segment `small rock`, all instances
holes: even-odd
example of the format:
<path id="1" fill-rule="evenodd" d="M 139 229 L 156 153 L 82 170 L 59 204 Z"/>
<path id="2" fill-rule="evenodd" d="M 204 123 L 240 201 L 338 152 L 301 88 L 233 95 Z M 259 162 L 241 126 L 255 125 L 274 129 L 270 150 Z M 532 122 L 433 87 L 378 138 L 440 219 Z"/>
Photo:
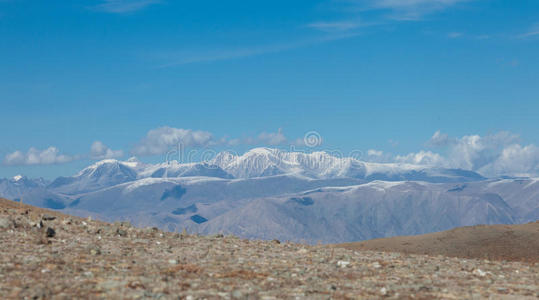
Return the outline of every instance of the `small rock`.
<path id="1" fill-rule="evenodd" d="M 96 256 L 101 254 L 101 250 L 100 248 L 96 246 L 97 247 L 91 247 L 90 250 L 90 254 Z"/>
<path id="2" fill-rule="evenodd" d="M 277 239 L 272 240 L 273 243 L 280 244 L 281 242 Z"/>
<path id="3" fill-rule="evenodd" d="M 371 265 L 376 269 L 378 269 L 382 267 L 380 263 L 379 262 L 375 262 Z"/>
<path id="4" fill-rule="evenodd" d="M 480 269 L 474 269 L 474 271 L 472 273 L 477 276 L 482 277 L 486 276 L 486 272 L 485 272 Z"/>
<path id="5" fill-rule="evenodd" d="M 387 294 L 387 289 L 384 287 L 380 289 L 380 292 L 382 296 L 386 296 Z"/>
<path id="6" fill-rule="evenodd" d="M 89 277 L 93 277 L 93 273 L 91 271 L 87 271 L 83 273 L 84 276 Z"/>
<path id="7" fill-rule="evenodd" d="M 349 261 L 343 261 L 341 260 L 337 262 L 337 266 L 343 268 L 347 267 L 350 263 Z"/>
<path id="8" fill-rule="evenodd" d="M 51 221 L 56 219 L 56 217 L 51 215 L 45 214 L 43 215 L 42 216 L 42 220 L 47 221 Z"/>
<path id="9" fill-rule="evenodd" d="M 172 265 L 176 265 L 178 262 L 178 261 L 173 259 L 169 259 L 168 262 L 168 263 Z"/>
<path id="10" fill-rule="evenodd" d="M 243 297 L 243 293 L 239 290 L 234 290 L 231 295 L 233 299 L 239 299 Z"/>
<path id="11" fill-rule="evenodd" d="M 127 231 L 126 231 L 122 229 L 117 229 L 117 234 L 123 237 L 126 237 L 127 235 Z"/>
<path id="12" fill-rule="evenodd" d="M 46 231 L 46 235 L 49 239 L 50 238 L 54 237 L 56 233 L 54 229 L 50 227 L 47 227 Z"/>
<path id="13" fill-rule="evenodd" d="M 10 219 L 2 217 L 0 219 L 0 228 L 5 228 L 3 229 L 11 227 L 13 224 L 13 223 Z"/>

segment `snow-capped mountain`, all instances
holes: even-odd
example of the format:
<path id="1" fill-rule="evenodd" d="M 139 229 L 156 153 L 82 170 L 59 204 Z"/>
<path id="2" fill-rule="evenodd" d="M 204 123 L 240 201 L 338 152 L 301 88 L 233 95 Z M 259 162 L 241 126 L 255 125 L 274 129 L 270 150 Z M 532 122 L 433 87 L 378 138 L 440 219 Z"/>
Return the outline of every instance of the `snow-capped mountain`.
<path id="1" fill-rule="evenodd" d="M 88 192 L 135 180 L 137 177 L 137 173 L 135 169 L 137 166 L 137 162 L 123 162 L 111 159 L 107 159 L 96 163 L 84 169 L 74 176 L 70 177 L 60 177 L 53 181 L 48 187 L 50 189 L 61 193 L 74 194 Z"/>
<path id="2" fill-rule="evenodd" d="M 184 177 L 201 176 L 221 178 L 234 178 L 218 166 L 204 162 L 198 163 L 186 163 L 182 164 L 175 161 L 170 161 L 170 162 L 148 166 L 138 174 L 140 179 L 149 177 L 156 178 L 165 178 Z"/>
<path id="3" fill-rule="evenodd" d="M 353 158 L 335 156 L 324 152 L 304 153 L 265 148 L 257 148 L 240 155 L 222 152 L 209 162 L 181 163 L 173 161 L 159 164 L 145 164 L 133 158 L 127 161 L 103 160 L 88 167 L 71 177 L 60 177 L 50 183 L 41 179 L 33 180 L 21 176 L 0 180 L 0 196 L 12 199 L 24 198 L 24 202 L 82 216 L 92 216 L 110 221 L 127 219 L 140 226 L 157 226 L 170 230 L 187 229 L 194 232 L 211 233 L 223 232 L 251 238 L 274 238 L 312 242 L 341 242 L 388 236 L 417 234 L 476 224 L 515 223 L 539 220 L 539 180 L 531 178 L 499 179 L 487 179 L 474 172 L 464 170 L 433 168 L 407 164 L 390 164 L 363 162 Z"/>
<path id="4" fill-rule="evenodd" d="M 34 179 L 30 179 L 25 176 L 17 175 L 12 178 L 8 179 L 0 179 L 0 196 L 5 197 L 11 199 L 20 199 L 21 195 L 30 191 L 38 189 L 44 189 L 48 182 L 42 178 Z"/>
<path id="5" fill-rule="evenodd" d="M 267 148 L 255 148 L 240 156 L 227 152 L 220 152 L 209 164 L 215 165 L 237 178 L 251 178 L 285 174 L 295 174 L 317 179 L 340 178 L 356 178 L 370 180 L 417 180 L 433 182 L 450 182 L 473 181 L 485 179 L 480 175 L 471 171 L 435 168 L 408 164 L 384 163 L 373 163 L 360 161 L 354 158 L 333 156 L 325 152 L 304 153 L 300 152 L 288 152 Z"/>

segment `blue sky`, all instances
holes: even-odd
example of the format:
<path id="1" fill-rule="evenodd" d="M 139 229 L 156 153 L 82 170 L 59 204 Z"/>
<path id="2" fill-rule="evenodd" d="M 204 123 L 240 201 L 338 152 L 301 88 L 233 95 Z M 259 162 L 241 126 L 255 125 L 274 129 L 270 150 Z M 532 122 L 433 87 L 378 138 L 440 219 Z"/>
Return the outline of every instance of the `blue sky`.
<path id="1" fill-rule="evenodd" d="M 60 175 L 70 175 L 93 160 L 106 157 L 127 158 L 132 155 L 153 162 L 162 160 L 164 150 L 163 134 L 194 138 L 191 146 L 242 151 L 255 146 L 285 146 L 300 143 L 306 132 L 316 130 L 324 140 L 320 148 L 384 152 L 383 160 L 393 160 L 422 152 L 443 155 L 447 163 L 460 144 L 472 136 L 481 136 L 484 144 L 506 134 L 516 138 L 494 143 L 499 158 L 510 147 L 521 147 L 516 157 L 530 156 L 532 165 L 538 164 L 539 124 L 539 1 L 440 0 L 214 1 L 127 0 L 57 1 L 0 0 L 0 102 L 2 122 L 0 133 L 0 177 L 10 177 L 20 173 L 50 178 Z M 438 148 L 431 146 L 436 131 L 453 142 Z M 150 142 L 163 144 L 151 151 L 140 151 L 140 146 Z M 467 164 L 454 163 L 448 166 L 463 166 Z"/>

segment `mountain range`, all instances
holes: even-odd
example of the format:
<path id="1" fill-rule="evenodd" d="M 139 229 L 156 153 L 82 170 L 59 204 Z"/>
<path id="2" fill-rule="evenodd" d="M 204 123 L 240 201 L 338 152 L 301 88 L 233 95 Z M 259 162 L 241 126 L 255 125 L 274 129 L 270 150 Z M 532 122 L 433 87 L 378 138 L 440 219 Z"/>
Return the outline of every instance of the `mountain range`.
<path id="1" fill-rule="evenodd" d="M 102 160 L 69 177 L 59 177 L 51 182 L 41 179 L 29 179 L 23 176 L 0 180 L 0 196 L 16 200 L 22 198 L 25 203 L 58 210 L 81 216 L 91 216 L 109 221 L 128 220 L 138 226 L 156 226 L 167 230 L 206 233 L 229 233 L 248 238 L 275 239 L 308 242 L 337 243 L 400 235 L 420 234 L 476 224 L 508 224 L 523 223 L 539 219 L 539 178 L 486 178 L 473 171 L 437 168 L 407 164 L 365 162 L 349 157 L 340 157 L 324 152 L 304 153 L 265 148 L 255 148 L 241 155 L 223 151 L 207 162 L 181 163 L 174 161 L 157 164 L 146 164 L 132 158 L 127 161 Z"/>

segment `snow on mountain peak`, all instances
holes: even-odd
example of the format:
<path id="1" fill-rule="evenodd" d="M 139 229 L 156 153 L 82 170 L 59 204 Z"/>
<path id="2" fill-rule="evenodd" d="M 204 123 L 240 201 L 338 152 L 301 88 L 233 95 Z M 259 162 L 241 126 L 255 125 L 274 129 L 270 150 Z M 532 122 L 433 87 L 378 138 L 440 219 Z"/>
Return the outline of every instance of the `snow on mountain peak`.
<path id="1" fill-rule="evenodd" d="M 424 166 L 390 163 L 372 163 L 360 161 L 354 158 L 326 152 L 292 152 L 269 148 L 254 148 L 240 155 L 229 152 L 220 152 L 210 161 L 184 163 L 173 161 L 156 164 L 145 164 L 133 158 L 128 161 L 121 161 L 114 159 L 108 159 L 96 162 L 74 176 L 57 178 L 49 187 L 65 193 L 96 190 L 101 188 L 144 178 L 208 177 L 227 179 L 235 178 L 240 179 L 266 177 L 282 175 L 296 176 L 312 179 L 337 179 L 350 178 L 370 181 L 374 180 L 397 181 L 408 180 L 434 182 L 454 182 L 475 181 L 485 179 L 473 172 L 469 171 L 429 168 Z"/>
<path id="2" fill-rule="evenodd" d="M 15 181 L 16 182 L 24 178 L 23 177 L 22 175 L 17 175 L 12 178 L 14 182 Z"/>

